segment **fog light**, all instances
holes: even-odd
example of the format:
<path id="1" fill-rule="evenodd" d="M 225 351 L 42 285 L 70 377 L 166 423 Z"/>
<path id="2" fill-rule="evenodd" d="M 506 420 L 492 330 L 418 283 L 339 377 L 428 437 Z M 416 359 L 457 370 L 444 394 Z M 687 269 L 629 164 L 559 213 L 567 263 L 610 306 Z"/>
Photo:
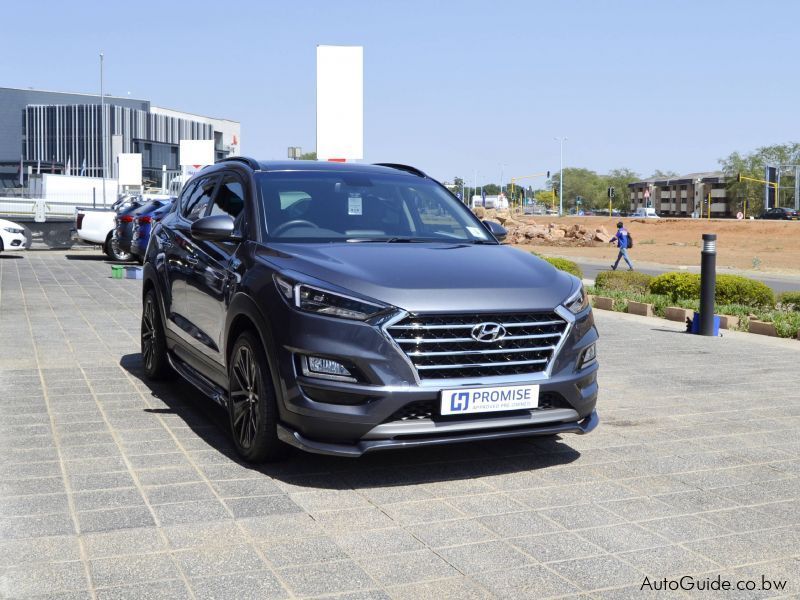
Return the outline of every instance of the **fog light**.
<path id="1" fill-rule="evenodd" d="M 355 379 L 349 370 L 338 361 L 326 358 L 311 356 L 306 357 L 302 357 L 302 363 L 304 374 L 308 376 L 313 376 L 336 379 L 342 379 L 351 381 L 355 381 Z"/>
<path id="2" fill-rule="evenodd" d="M 582 367 L 588 364 L 596 359 L 596 344 L 592 344 L 584 350 L 582 356 L 580 364 L 581 368 Z"/>

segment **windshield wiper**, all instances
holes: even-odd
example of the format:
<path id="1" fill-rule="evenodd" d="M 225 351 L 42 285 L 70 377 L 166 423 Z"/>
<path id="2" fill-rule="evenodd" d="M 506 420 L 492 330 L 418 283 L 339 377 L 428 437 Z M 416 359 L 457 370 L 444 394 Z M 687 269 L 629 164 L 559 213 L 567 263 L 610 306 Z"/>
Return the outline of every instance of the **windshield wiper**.
<path id="1" fill-rule="evenodd" d="M 386 238 L 354 238 L 346 240 L 349 243 L 424 243 L 432 240 L 421 239 L 423 238 L 399 237 L 390 237 Z"/>

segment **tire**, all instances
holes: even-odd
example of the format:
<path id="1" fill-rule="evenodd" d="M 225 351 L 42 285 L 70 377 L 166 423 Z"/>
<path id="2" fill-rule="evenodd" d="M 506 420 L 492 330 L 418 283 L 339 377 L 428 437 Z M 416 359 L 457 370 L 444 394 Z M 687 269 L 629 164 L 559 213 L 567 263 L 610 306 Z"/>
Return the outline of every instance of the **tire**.
<path id="1" fill-rule="evenodd" d="M 2 239 L 0 236 L 0 254 L 4 249 L 4 244 Z"/>
<path id="2" fill-rule="evenodd" d="M 174 374 L 168 360 L 165 334 L 155 290 L 150 289 L 145 296 L 143 303 L 140 340 L 143 368 L 147 377 L 152 380 L 163 380 L 171 378 Z"/>
<path id="3" fill-rule="evenodd" d="M 132 257 L 132 253 L 123 251 L 119 248 L 118 241 L 112 234 L 110 239 L 107 244 L 109 249 L 108 255 L 115 261 L 124 262 L 130 261 Z"/>
<path id="4" fill-rule="evenodd" d="M 237 339 L 232 350 L 228 368 L 229 382 L 228 405 L 229 423 L 234 444 L 239 455 L 248 462 L 262 462 L 280 460 L 287 455 L 289 448 L 277 438 L 277 420 L 278 416 L 276 400 L 271 380 L 269 376 L 266 355 L 256 335 L 249 331 L 244 331 Z"/>

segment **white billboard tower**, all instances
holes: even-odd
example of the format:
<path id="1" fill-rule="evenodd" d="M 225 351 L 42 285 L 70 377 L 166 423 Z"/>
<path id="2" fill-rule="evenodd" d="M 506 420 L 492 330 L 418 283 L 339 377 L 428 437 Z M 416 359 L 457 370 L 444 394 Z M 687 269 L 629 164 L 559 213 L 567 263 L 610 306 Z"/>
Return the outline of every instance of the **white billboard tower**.
<path id="1" fill-rule="evenodd" d="M 319 45 L 317 51 L 317 160 L 329 160 L 336 161 L 357 160 L 363 158 L 363 46 L 331 46 Z"/>

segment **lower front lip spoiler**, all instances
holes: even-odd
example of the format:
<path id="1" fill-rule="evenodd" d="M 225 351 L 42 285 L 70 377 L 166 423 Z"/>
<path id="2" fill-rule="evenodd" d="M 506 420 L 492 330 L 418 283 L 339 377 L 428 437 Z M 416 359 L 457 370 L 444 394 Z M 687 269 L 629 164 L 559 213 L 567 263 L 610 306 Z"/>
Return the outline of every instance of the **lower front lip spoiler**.
<path id="1" fill-rule="evenodd" d="M 593 431 L 599 423 L 599 416 L 595 410 L 589 416 L 578 422 L 562 423 L 509 430 L 486 431 L 441 437 L 430 437 L 411 439 L 366 440 L 351 444 L 342 444 L 316 441 L 305 438 L 298 432 L 278 423 L 277 430 L 279 439 L 285 443 L 308 452 L 327 455 L 357 458 L 366 453 L 381 450 L 422 447 L 426 446 L 518 437 L 530 437 L 572 433 L 582 435 Z"/>

